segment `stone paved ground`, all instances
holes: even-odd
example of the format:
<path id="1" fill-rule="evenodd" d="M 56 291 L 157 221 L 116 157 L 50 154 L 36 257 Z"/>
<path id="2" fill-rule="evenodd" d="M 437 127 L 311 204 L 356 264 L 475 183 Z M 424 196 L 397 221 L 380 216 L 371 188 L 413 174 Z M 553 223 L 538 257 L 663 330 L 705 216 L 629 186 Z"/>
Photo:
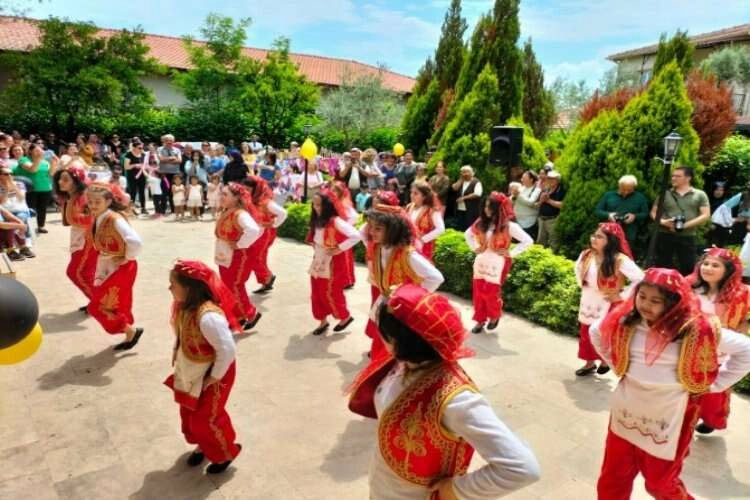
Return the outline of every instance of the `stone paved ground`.
<path id="1" fill-rule="evenodd" d="M 96 322 L 75 310 L 85 302 L 64 275 L 68 232 L 51 213 L 50 233 L 38 240 L 38 259 L 18 264 L 18 277 L 33 289 L 40 303 L 45 339 L 39 353 L 23 364 L 0 369 L 0 499 L 135 499 L 162 500 L 231 499 L 286 500 L 309 499 L 367 499 L 367 468 L 374 441 L 375 423 L 348 413 L 343 392 L 356 370 L 364 366 L 368 341 L 363 334 L 369 297 L 363 268 L 358 268 L 358 286 L 347 295 L 356 319 L 348 333 L 315 338 L 307 333 L 315 326 L 309 310 L 307 269 L 311 250 L 295 242 L 279 241 L 271 251 L 271 264 L 278 276 L 275 291 L 257 302 L 264 315 L 256 332 L 238 342 L 238 378 L 228 406 L 244 450 L 231 469 L 221 477 L 211 479 L 183 464 L 190 449 L 179 433 L 177 408 L 162 381 L 169 372 L 172 335 L 168 326 L 170 296 L 167 290 L 167 273 L 174 258 L 185 257 L 211 260 L 213 224 L 207 222 L 181 223 L 140 220 L 134 223 L 145 242 L 135 294 L 135 317 L 146 332 L 136 350 L 116 356 L 110 348 L 118 339 L 105 335 Z M 615 383 L 613 376 L 576 380 L 576 342 L 507 315 L 496 334 L 471 337 L 470 342 L 478 356 L 463 363 L 501 417 L 533 446 L 542 465 L 542 481 L 512 496 L 519 499 L 592 499 L 607 423 L 607 399 Z M 750 498 L 750 401 L 735 397 L 730 430 L 696 440 L 683 477 L 698 498 Z M 467 302 L 456 300 L 467 322 L 470 315 Z M 639 481 L 635 498 L 647 498 Z"/>

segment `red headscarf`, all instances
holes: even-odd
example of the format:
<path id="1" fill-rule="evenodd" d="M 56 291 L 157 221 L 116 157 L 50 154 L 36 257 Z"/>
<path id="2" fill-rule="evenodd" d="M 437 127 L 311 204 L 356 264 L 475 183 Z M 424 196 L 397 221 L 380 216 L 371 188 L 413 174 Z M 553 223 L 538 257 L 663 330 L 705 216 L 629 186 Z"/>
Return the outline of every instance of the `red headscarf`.
<path id="1" fill-rule="evenodd" d="M 515 213 L 513 207 L 512 201 L 504 194 L 500 192 L 494 191 L 490 193 L 490 198 L 498 202 L 500 207 L 500 211 L 498 215 L 502 217 L 503 224 L 507 224 L 507 222 L 515 219 Z M 496 228 L 501 227 L 496 219 L 495 224 Z"/>
<path id="2" fill-rule="evenodd" d="M 432 346 L 443 359 L 451 362 L 463 358 L 473 356 L 474 352 L 462 345 L 467 335 L 459 313 L 444 296 L 430 292 L 419 286 L 411 284 L 404 284 L 397 288 L 389 297 L 387 304 L 388 311 Z"/>
<path id="3" fill-rule="evenodd" d="M 600 223 L 598 227 L 601 231 L 612 235 L 616 237 L 620 244 L 621 252 L 626 255 L 632 260 L 633 256 L 631 249 L 628 243 L 623 230 L 620 224 L 612 222 L 607 222 L 603 223 Z"/>
<path id="4" fill-rule="evenodd" d="M 381 190 L 383 191 L 378 191 L 375 195 L 376 198 L 380 200 L 381 204 L 392 206 L 399 206 L 400 202 L 398 196 L 395 192 L 391 191 L 387 191 Z"/>
<path id="5" fill-rule="evenodd" d="M 645 358 L 647 365 L 652 365 L 671 341 L 689 324 L 703 318 L 697 299 L 691 290 L 689 282 L 677 270 L 660 268 L 651 268 L 646 271 L 641 284 L 656 285 L 678 296 L 679 300 L 672 308 L 667 311 L 653 324 L 648 327 Z M 635 287 L 630 297 L 612 310 L 603 320 L 600 328 L 602 336 L 602 348 L 607 355 L 611 352 L 612 342 L 612 337 L 616 329 L 624 327 L 622 320 L 635 308 L 635 298 L 639 287 Z"/>
<path id="6" fill-rule="evenodd" d="M 323 188 L 317 193 L 322 197 L 324 197 L 330 201 L 334 208 L 337 216 L 347 221 L 347 213 L 345 208 L 342 202 L 339 198 L 331 189 L 327 188 Z"/>
<path id="7" fill-rule="evenodd" d="M 80 161 L 76 160 L 67 165 L 65 169 L 70 175 L 82 183 L 88 184 L 89 180 L 87 177 L 86 171 L 83 167 Z"/>
<path id="8" fill-rule="evenodd" d="M 345 182 L 341 181 L 335 181 L 333 184 L 332 190 L 334 191 L 337 190 L 341 192 L 341 196 L 339 197 L 344 207 L 347 208 L 353 207 L 353 203 L 352 199 L 351 194 Z M 335 186 L 335 190 L 333 189 Z"/>
<path id="9" fill-rule="evenodd" d="M 245 186 L 236 182 L 229 182 L 227 185 L 228 189 L 236 196 L 240 198 L 242 206 L 250 215 L 255 221 L 259 221 L 259 216 L 257 208 L 253 200 L 252 194 L 250 192 Z"/>
<path id="10" fill-rule="evenodd" d="M 254 187 L 251 188 L 252 200 L 255 205 L 259 206 L 267 200 L 273 200 L 274 196 L 273 192 L 266 180 L 258 176 L 250 175 L 246 178 L 254 183 Z"/>
<path id="11" fill-rule="evenodd" d="M 724 309 L 723 311 L 717 310 L 717 314 L 721 317 L 733 318 L 738 313 L 737 308 L 746 308 L 750 298 L 750 291 L 742 282 L 743 267 L 740 258 L 730 251 L 719 247 L 713 247 L 707 250 L 703 258 L 696 264 L 694 272 L 687 279 L 692 284 L 697 282 L 700 275 L 700 267 L 703 261 L 707 257 L 714 257 L 732 265 L 734 269 L 732 273 L 725 281 L 715 301 L 717 305 Z"/>
<path id="12" fill-rule="evenodd" d="M 232 331 L 240 331 L 240 326 L 233 312 L 236 305 L 236 300 L 233 294 L 225 284 L 221 280 L 217 273 L 201 261 L 186 260 L 177 260 L 172 270 L 178 274 L 200 281 L 206 284 L 210 291 L 214 302 L 222 309 Z M 172 318 L 174 319 L 180 308 L 180 303 L 173 301 L 172 308 Z"/>

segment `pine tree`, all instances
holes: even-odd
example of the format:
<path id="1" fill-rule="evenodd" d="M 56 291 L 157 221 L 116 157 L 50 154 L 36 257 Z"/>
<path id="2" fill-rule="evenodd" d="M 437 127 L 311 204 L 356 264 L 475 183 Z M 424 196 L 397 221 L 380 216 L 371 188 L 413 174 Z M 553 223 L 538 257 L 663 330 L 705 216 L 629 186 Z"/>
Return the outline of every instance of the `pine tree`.
<path id="1" fill-rule="evenodd" d="M 463 63 L 465 49 L 464 48 L 463 37 L 467 27 L 466 21 L 461 15 L 461 0 L 452 0 L 449 10 L 445 14 L 440 41 L 435 53 L 435 75 L 439 82 L 441 92 L 454 87 Z"/>
<path id="2" fill-rule="evenodd" d="M 665 33 L 661 34 L 658 48 L 652 72 L 652 79 L 665 67 L 673 60 L 676 60 L 678 66 L 686 78 L 693 65 L 693 56 L 695 48 L 688 36 L 686 31 L 677 30 L 674 36 L 668 41 Z"/>
<path id="3" fill-rule="evenodd" d="M 530 126 L 536 137 L 544 137 L 549 127 L 555 119 L 555 113 L 554 98 L 551 92 L 544 88 L 544 75 L 541 65 L 537 62 L 530 37 L 524 45 L 523 76 L 523 96 L 522 105 L 524 121 Z"/>
<path id="4" fill-rule="evenodd" d="M 422 157 L 427 149 L 427 143 L 432 133 L 439 108 L 440 108 L 440 93 L 438 80 L 434 79 L 429 85 L 424 93 L 416 97 L 412 96 L 408 103 L 409 107 L 407 110 L 408 116 L 408 127 L 403 126 L 401 140 L 406 146 L 416 151 L 418 156 Z M 404 123 L 407 122 L 406 114 L 404 118 Z"/>

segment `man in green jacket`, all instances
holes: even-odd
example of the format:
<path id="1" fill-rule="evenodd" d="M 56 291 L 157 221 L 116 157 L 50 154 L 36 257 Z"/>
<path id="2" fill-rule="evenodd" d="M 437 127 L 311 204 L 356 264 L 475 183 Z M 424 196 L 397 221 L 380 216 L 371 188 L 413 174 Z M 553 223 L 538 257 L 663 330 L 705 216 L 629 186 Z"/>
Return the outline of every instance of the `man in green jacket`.
<path id="1" fill-rule="evenodd" d="M 595 209 L 595 214 L 600 221 L 618 222 L 623 228 L 628 243 L 634 249 L 638 231 L 648 218 L 648 202 L 643 194 L 635 190 L 637 186 L 637 179 L 631 175 L 625 175 L 618 180 L 618 191 L 607 191 L 598 203 Z"/>

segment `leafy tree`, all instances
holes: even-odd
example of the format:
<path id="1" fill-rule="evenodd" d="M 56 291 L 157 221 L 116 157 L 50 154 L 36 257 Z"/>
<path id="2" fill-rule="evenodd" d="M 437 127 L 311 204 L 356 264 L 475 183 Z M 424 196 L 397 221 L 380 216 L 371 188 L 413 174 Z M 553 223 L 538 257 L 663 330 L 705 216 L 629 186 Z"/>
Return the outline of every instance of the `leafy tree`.
<path id="1" fill-rule="evenodd" d="M 580 110 L 584 105 L 592 97 L 593 91 L 586 83 L 583 79 L 574 82 L 558 76 L 552 83 L 549 89 L 554 98 L 556 110 Z"/>
<path id="2" fill-rule="evenodd" d="M 407 126 L 402 126 L 402 142 L 408 147 L 412 148 L 417 151 L 419 156 L 423 156 L 434 127 L 436 118 L 441 104 L 439 81 L 435 78 L 430 84 L 423 95 L 418 96 L 416 99 L 412 96 L 409 101 L 409 110 L 406 112 L 410 114 L 410 121 Z M 405 114 L 404 120 L 404 124 L 407 125 L 407 119 Z"/>
<path id="3" fill-rule="evenodd" d="M 428 138 L 432 133 L 432 128 L 426 128 L 428 123 L 431 123 L 430 127 L 434 126 L 434 117 L 425 117 L 417 113 L 417 108 L 420 108 L 420 113 L 424 112 L 423 98 L 426 91 L 434 79 L 435 73 L 435 68 L 431 57 L 428 57 L 424 64 L 419 70 L 413 91 L 407 102 L 401 125 L 401 129 L 405 135 L 404 140 L 409 147 L 419 148 L 419 144 L 422 144 L 421 138 L 426 135 Z"/>
<path id="4" fill-rule="evenodd" d="M 441 37 L 435 53 L 436 78 L 439 82 L 441 92 L 454 87 L 463 63 L 465 49 L 463 39 L 467 26 L 466 20 L 461 16 L 461 0 L 452 0 L 449 9 L 446 13 L 442 27 Z"/>
<path id="5" fill-rule="evenodd" d="M 624 87 L 615 91 L 610 94 L 600 95 L 599 90 L 595 91 L 591 99 L 585 104 L 580 113 L 580 117 L 581 123 L 587 123 L 594 119 L 601 112 L 607 110 L 615 110 L 619 111 L 623 110 L 633 97 L 639 94 L 639 90 L 631 87 Z"/>
<path id="6" fill-rule="evenodd" d="M 329 92 L 321 98 L 317 113 L 322 120 L 321 126 L 325 128 L 340 131 L 347 149 L 355 145 L 363 146 L 363 141 L 373 132 L 378 129 L 398 127 L 404 112 L 404 105 L 397 94 L 383 86 L 383 75 L 381 71 L 376 74 L 364 74 L 357 77 L 350 72 L 346 72 L 340 87 Z M 418 114 L 414 118 L 418 118 L 422 115 Z"/>
<path id="7" fill-rule="evenodd" d="M 38 127 L 48 127 L 54 132 L 71 136 L 78 131 L 78 124 L 82 119 L 114 115 L 146 109 L 154 101 L 150 91 L 141 84 L 140 77 L 158 70 L 154 60 L 147 57 L 148 48 L 143 42 L 143 32 L 124 30 L 110 37 L 97 37 L 97 27 L 89 23 L 70 23 L 54 17 L 39 23 L 40 45 L 25 54 L 7 54 L 3 56 L 4 65 L 13 69 L 9 84 L 2 97 L 3 107 L 10 103 L 18 111 L 46 118 Z"/>
<path id="8" fill-rule="evenodd" d="M 477 22 L 469 42 L 468 52 L 465 57 L 456 83 L 455 90 L 457 97 L 461 98 L 470 91 L 477 77 L 484 67 L 486 63 L 482 49 L 488 41 L 487 37 L 492 25 L 492 20 L 490 14 L 482 14 Z"/>
<path id="9" fill-rule="evenodd" d="M 236 22 L 230 17 L 212 13 L 207 16 L 200 32 L 206 42 L 197 44 L 189 37 L 184 37 L 183 42 L 193 69 L 186 71 L 174 71 L 174 85 L 181 90 L 192 105 L 204 108 L 210 113 L 219 113 L 228 108 L 237 109 L 237 104 L 247 85 L 253 85 L 259 70 L 259 62 L 243 54 L 242 50 L 246 39 L 246 30 L 252 21 L 248 18 L 241 19 Z"/>
<path id="10" fill-rule="evenodd" d="M 269 53 L 258 74 L 254 85 L 245 86 L 240 102 L 247 109 L 251 110 L 256 119 L 257 133 L 269 144 L 277 146 L 287 143 L 291 138 L 299 136 L 305 124 L 313 119 L 319 96 L 319 89 L 315 84 L 311 83 L 299 72 L 297 66 L 289 59 L 289 39 L 279 38 L 273 42 L 273 50 Z"/>
<path id="11" fill-rule="evenodd" d="M 700 71 L 695 70 L 691 72 L 687 80 L 687 93 L 693 105 L 692 125 L 700 138 L 700 147 L 699 156 L 702 164 L 709 164 L 714 155 L 724 141 L 733 131 L 736 123 L 736 116 L 732 100 L 732 92 L 726 83 L 717 83 L 715 75 L 704 76 Z"/>
<path id="12" fill-rule="evenodd" d="M 623 88 L 641 87 L 640 76 L 637 72 L 623 72 L 619 66 L 613 66 L 604 73 L 600 79 L 598 89 L 601 95 L 608 95 Z"/>
<path id="13" fill-rule="evenodd" d="M 688 36 L 686 31 L 677 30 L 674 36 L 668 41 L 665 33 L 661 34 L 658 48 L 652 72 L 652 79 L 673 60 L 675 60 L 683 75 L 687 76 L 693 65 L 693 56 L 695 48 Z"/>
<path id="14" fill-rule="evenodd" d="M 720 82 L 735 82 L 745 85 L 750 83 L 750 47 L 737 45 L 726 47 L 718 51 L 712 53 L 702 62 L 701 69 L 705 72 L 709 72 L 715 74 Z"/>
<path id="15" fill-rule="evenodd" d="M 663 137 L 674 129 L 684 138 L 676 163 L 696 167 L 695 183 L 700 185 L 703 168 L 698 161 L 699 140 L 690 123 L 692 106 L 687 94 L 680 69 L 675 62 L 671 62 L 653 80 L 646 91 L 631 100 L 621 112 L 607 111 L 601 113 L 589 123 L 578 128 L 570 138 L 564 151 L 556 166 L 561 172 L 568 191 L 556 226 L 565 253 L 573 257 L 587 244 L 588 238 L 597 223 L 591 215 L 596 204 L 605 191 L 614 189 L 620 176 L 627 174 L 635 175 L 639 182 L 638 188 L 651 200 L 655 199 L 661 188 L 663 164 L 655 158 L 663 152 Z"/>
<path id="16" fill-rule="evenodd" d="M 545 89 L 543 69 L 536 59 L 530 37 L 524 45 L 523 74 L 523 95 L 522 106 L 524 119 L 529 125 L 537 137 L 543 137 L 555 118 L 554 98 L 551 92 Z"/>
<path id="17" fill-rule="evenodd" d="M 745 188 L 750 182 L 750 140 L 740 135 L 732 135 L 725 140 L 721 148 L 716 154 L 706 171 L 705 180 L 707 185 L 716 181 L 726 181 L 728 191 L 739 191 Z"/>

